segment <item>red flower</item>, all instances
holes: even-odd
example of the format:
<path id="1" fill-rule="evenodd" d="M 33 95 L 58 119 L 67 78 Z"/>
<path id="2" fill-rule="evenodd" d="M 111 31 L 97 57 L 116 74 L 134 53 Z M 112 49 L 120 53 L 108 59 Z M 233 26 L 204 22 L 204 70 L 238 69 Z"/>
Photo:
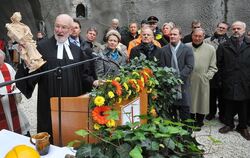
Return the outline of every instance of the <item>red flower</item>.
<path id="1" fill-rule="evenodd" d="M 123 95 L 122 94 L 122 87 L 118 81 L 114 80 L 112 80 L 112 85 L 116 87 L 116 94 L 119 96 Z"/>
<path id="2" fill-rule="evenodd" d="M 95 107 L 93 111 L 92 112 L 93 120 L 97 122 L 99 124 L 106 124 L 108 122 L 107 117 L 109 115 L 104 113 L 108 111 L 112 109 L 108 106 L 102 106 L 100 107 Z"/>

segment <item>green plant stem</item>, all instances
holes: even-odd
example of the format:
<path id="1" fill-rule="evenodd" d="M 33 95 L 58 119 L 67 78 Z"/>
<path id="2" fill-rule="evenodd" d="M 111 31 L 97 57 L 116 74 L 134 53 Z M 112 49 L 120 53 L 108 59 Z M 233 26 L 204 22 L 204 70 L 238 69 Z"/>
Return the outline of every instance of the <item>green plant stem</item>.
<path id="1" fill-rule="evenodd" d="M 93 133 L 92 131 L 88 130 L 87 130 L 89 133 L 90 134 L 97 138 L 106 143 L 108 143 L 116 147 L 116 148 L 118 147 L 120 147 L 115 144 L 100 137 Z"/>

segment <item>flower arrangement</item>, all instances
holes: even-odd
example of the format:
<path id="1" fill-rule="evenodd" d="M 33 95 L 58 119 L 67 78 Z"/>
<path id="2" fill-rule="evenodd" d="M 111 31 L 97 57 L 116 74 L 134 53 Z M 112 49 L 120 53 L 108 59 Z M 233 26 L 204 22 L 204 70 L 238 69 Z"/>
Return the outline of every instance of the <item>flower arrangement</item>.
<path id="1" fill-rule="evenodd" d="M 92 109 L 92 118 L 94 122 L 93 127 L 95 131 L 83 130 L 76 131 L 76 134 L 84 137 L 88 135 L 94 136 L 101 141 L 91 144 L 84 143 L 77 149 L 76 158 L 94 157 L 111 158 L 125 158 L 130 157 L 134 158 L 153 157 L 195 157 L 199 158 L 202 157 L 204 151 L 198 148 L 199 144 L 187 129 L 191 127 L 183 123 L 170 121 L 167 116 L 167 110 L 174 100 L 177 94 L 174 88 L 177 85 L 183 83 L 180 79 L 176 77 L 171 69 L 157 67 L 156 63 L 157 62 L 137 59 L 133 59 L 127 66 L 122 68 L 119 77 L 111 78 L 107 79 L 103 84 L 97 88 L 92 90 L 91 94 L 92 98 L 90 102 L 90 109 Z M 144 88 L 147 88 L 149 106 L 148 107 L 149 114 L 145 116 L 147 120 L 147 124 L 141 124 L 138 122 L 130 122 L 125 125 L 117 125 L 116 122 L 119 118 L 118 112 L 114 109 L 113 105 L 122 101 L 137 97 Z M 74 142 L 70 142 L 71 146 Z"/>
<path id="2" fill-rule="evenodd" d="M 92 98 L 90 104 L 92 111 L 92 117 L 94 122 L 94 126 L 93 126 L 95 130 L 99 130 L 101 128 L 111 128 L 116 126 L 116 122 L 119 117 L 117 111 L 111 107 L 116 103 L 121 103 L 121 101 L 132 99 L 138 96 L 141 91 L 145 88 L 147 88 L 149 93 L 153 93 L 153 88 L 156 86 L 157 82 L 155 78 L 151 69 L 147 67 L 140 68 L 142 69 L 133 70 L 132 72 L 128 71 L 124 71 L 120 76 L 113 79 L 109 79 L 105 80 L 103 84 L 97 88 L 93 90 L 91 94 Z"/>

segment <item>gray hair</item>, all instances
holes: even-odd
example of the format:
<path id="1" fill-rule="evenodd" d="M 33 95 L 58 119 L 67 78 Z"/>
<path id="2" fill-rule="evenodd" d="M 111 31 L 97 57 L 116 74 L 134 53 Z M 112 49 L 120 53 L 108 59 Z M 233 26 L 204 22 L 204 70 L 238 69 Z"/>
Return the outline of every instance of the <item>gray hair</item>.
<path id="1" fill-rule="evenodd" d="M 246 23 L 245 23 L 241 21 L 237 21 L 233 22 L 232 26 L 236 24 L 240 24 L 245 30 L 246 28 Z"/>
<path id="2" fill-rule="evenodd" d="M 170 27 L 170 29 L 174 28 L 175 26 L 173 22 L 166 22 L 168 23 L 164 23 L 162 27 L 162 30 L 166 25 Z"/>
<path id="3" fill-rule="evenodd" d="M 193 32 L 192 33 L 192 34 L 200 31 L 203 32 L 204 37 L 205 35 L 205 30 L 202 28 L 195 28 Z"/>
<path id="4" fill-rule="evenodd" d="M 108 39 L 111 35 L 112 35 L 116 36 L 118 39 L 120 43 L 121 39 L 121 36 L 119 32 L 115 30 L 111 29 L 111 30 L 107 32 L 106 37 L 107 41 Z"/>

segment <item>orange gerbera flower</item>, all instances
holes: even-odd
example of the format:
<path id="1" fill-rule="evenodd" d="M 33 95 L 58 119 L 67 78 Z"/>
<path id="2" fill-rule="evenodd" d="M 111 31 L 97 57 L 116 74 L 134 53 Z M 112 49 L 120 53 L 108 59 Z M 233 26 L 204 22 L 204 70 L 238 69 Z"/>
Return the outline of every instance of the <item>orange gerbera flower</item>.
<path id="1" fill-rule="evenodd" d="M 153 76 L 153 71 L 149 68 L 145 67 L 147 68 L 143 68 L 143 72 L 144 70 L 149 76 Z"/>
<path id="2" fill-rule="evenodd" d="M 95 107 L 92 112 L 93 120 L 97 122 L 99 124 L 105 124 L 110 120 L 107 120 L 107 116 L 109 115 L 104 113 L 108 111 L 112 109 L 108 106 L 102 106 L 100 107 Z"/>
<path id="3" fill-rule="evenodd" d="M 149 76 L 147 73 L 148 72 L 142 71 L 141 72 L 141 73 L 144 79 L 145 83 L 147 83 Z"/>
<path id="4" fill-rule="evenodd" d="M 116 87 L 116 94 L 119 96 L 123 95 L 122 94 L 122 87 L 118 81 L 114 80 L 112 81 L 112 85 Z"/>
<path id="5" fill-rule="evenodd" d="M 130 79 L 128 82 L 131 84 L 132 88 L 136 89 L 138 87 L 136 85 L 137 83 L 135 79 Z"/>
<path id="6" fill-rule="evenodd" d="M 144 87 L 144 84 L 142 80 L 137 80 L 138 85 L 139 85 L 141 91 Z"/>

